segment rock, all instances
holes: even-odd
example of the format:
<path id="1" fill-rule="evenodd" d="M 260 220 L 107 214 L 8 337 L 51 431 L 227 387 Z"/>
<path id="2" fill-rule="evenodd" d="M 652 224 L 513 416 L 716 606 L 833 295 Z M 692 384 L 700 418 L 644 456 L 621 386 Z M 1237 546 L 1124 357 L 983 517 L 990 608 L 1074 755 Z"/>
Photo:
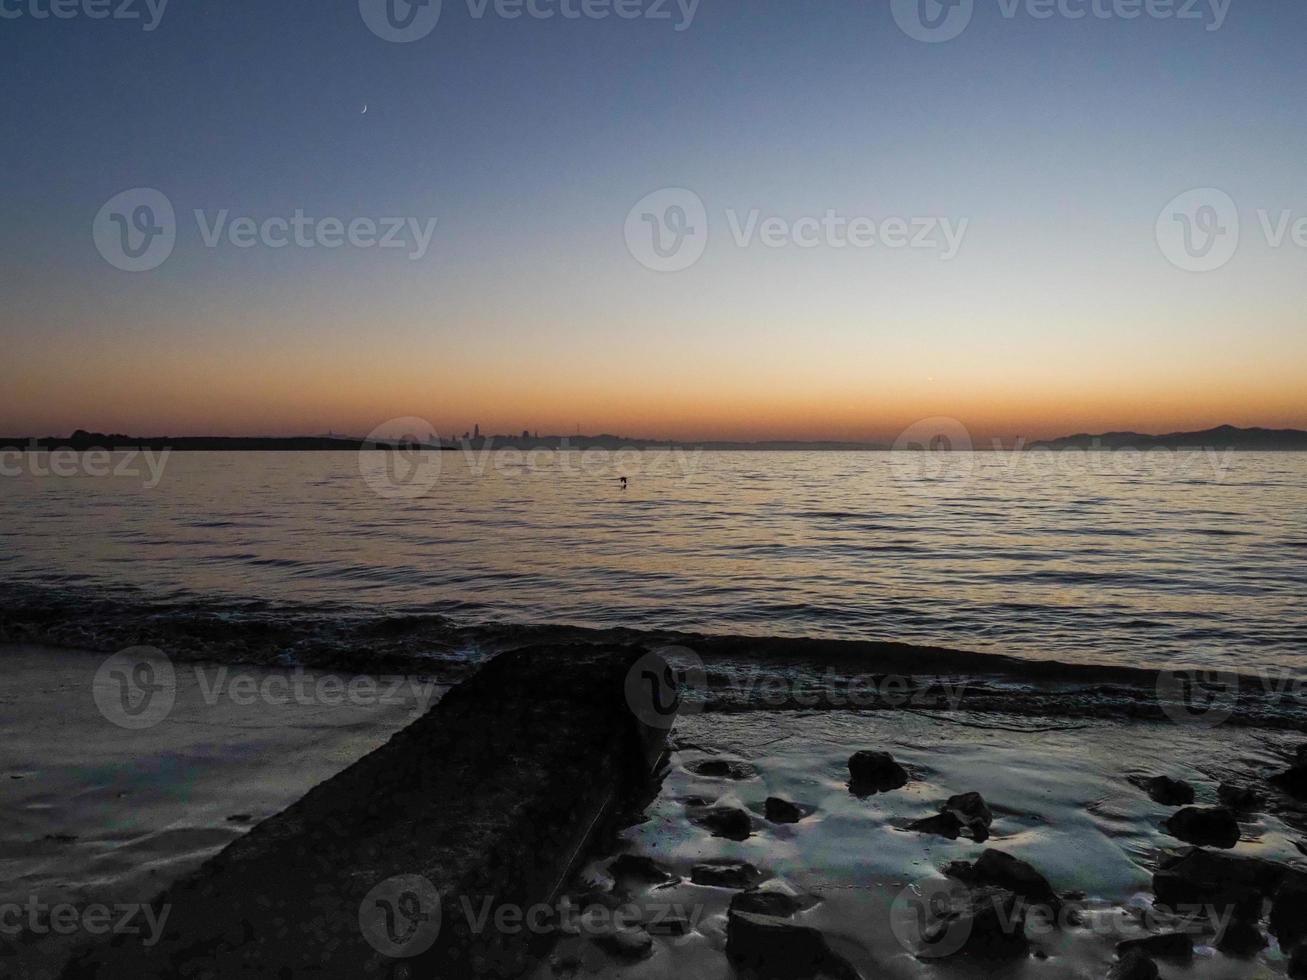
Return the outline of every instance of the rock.
<path id="1" fill-rule="evenodd" d="M 1289 959 L 1287 971 L 1289 977 L 1293 980 L 1307 980 L 1307 943 L 1298 946 L 1292 953 Z"/>
<path id="2" fill-rule="evenodd" d="M 1291 795 L 1299 799 L 1307 799 L 1307 763 L 1300 762 L 1284 773 L 1271 777 L 1270 782 Z"/>
<path id="3" fill-rule="evenodd" d="M 1146 956 L 1138 952 L 1132 952 L 1119 960 L 1110 970 L 1108 974 L 1108 980 L 1159 980 L 1159 971 L 1155 963 Z"/>
<path id="4" fill-rule="evenodd" d="M 752 833 L 752 821 L 747 811 L 725 805 L 704 808 L 688 808 L 689 819 L 694 823 L 708 830 L 715 836 L 740 841 L 747 839 Z"/>
<path id="5" fill-rule="evenodd" d="M 645 922 L 645 929 L 650 935 L 663 937 L 672 936 L 684 936 L 694 931 L 694 924 L 683 914 L 673 912 L 663 911 L 654 914 Z"/>
<path id="6" fill-rule="evenodd" d="M 767 797 L 764 806 L 764 814 L 767 820 L 774 823 L 787 824 L 797 823 L 806 815 L 801 807 L 793 803 L 777 797 Z"/>
<path id="7" fill-rule="evenodd" d="M 823 935 L 815 929 L 797 925 L 780 918 L 745 912 L 732 911 L 728 914 L 726 951 L 729 959 L 738 966 L 752 969 L 761 975 L 779 980 L 796 980 L 826 976 L 839 980 L 860 980 L 859 974 L 851 964 L 832 949 Z"/>
<path id="8" fill-rule="evenodd" d="M 917 820 L 908 825 L 909 830 L 920 833 L 932 834 L 954 840 L 958 839 L 963 828 L 962 823 L 956 815 L 950 811 Z"/>
<path id="9" fill-rule="evenodd" d="M 1193 940 L 1189 934 L 1182 932 L 1173 932 L 1154 935 L 1138 939 L 1119 942 L 1116 948 L 1117 954 L 1123 959 L 1131 953 L 1139 953 L 1149 957 L 1186 961 L 1193 957 Z"/>
<path id="10" fill-rule="evenodd" d="M 623 854 L 614 859 L 608 866 L 609 873 L 617 880 L 629 880 L 649 884 L 661 884 L 679 880 L 678 877 L 647 856 L 632 854 Z"/>
<path id="11" fill-rule="evenodd" d="M 1187 807 L 1173 814 L 1163 825 L 1172 836 L 1196 845 L 1217 847 L 1227 849 L 1233 848 L 1239 841 L 1241 833 L 1238 823 L 1231 811 L 1224 807 L 1207 808 Z"/>
<path id="12" fill-rule="evenodd" d="M 1300 873 L 1285 877 L 1274 894 L 1269 922 L 1271 931 L 1276 937 L 1282 949 L 1289 950 L 1307 939 L 1307 876 Z"/>
<path id="13" fill-rule="evenodd" d="M 1177 913 L 1187 907 L 1210 907 L 1220 914 L 1231 914 L 1239 918 L 1249 918 L 1255 921 L 1261 917 L 1262 897 L 1255 889 L 1226 882 L 1213 882 L 1190 879 L 1173 872 L 1159 871 L 1153 876 L 1153 886 L 1158 904 Z"/>
<path id="14" fill-rule="evenodd" d="M 1157 776 L 1145 781 L 1143 785 L 1150 798 L 1160 804 L 1168 806 L 1181 806 L 1193 804 L 1195 800 L 1195 794 L 1192 785 L 1183 781 L 1164 776 Z"/>
<path id="15" fill-rule="evenodd" d="M 974 864 L 965 862 L 953 862 L 944 868 L 944 874 L 970 884 L 993 886 L 1009 890 L 1033 903 L 1044 905 L 1056 913 L 1061 907 L 1062 903 L 1045 877 L 1029 864 L 1001 851 L 992 848 L 986 850 Z"/>
<path id="16" fill-rule="evenodd" d="M 1218 797 L 1221 803 L 1233 810 L 1246 813 L 1258 811 L 1263 805 L 1262 796 L 1251 788 L 1225 783 L 1221 783 L 1218 788 Z"/>
<path id="17" fill-rule="evenodd" d="M 703 777 L 734 780 L 738 781 L 755 778 L 758 774 L 757 768 L 750 763 L 736 760 L 714 758 L 691 763 L 686 766 L 687 771 Z"/>
<path id="18" fill-rule="evenodd" d="M 622 959 L 635 960 L 642 959 L 652 954 L 653 939 L 642 927 L 617 927 L 594 937 L 594 942 L 609 953 Z"/>
<path id="19" fill-rule="evenodd" d="M 752 888 L 768 876 L 750 863 L 732 860 L 710 860 L 693 866 L 691 870 L 691 880 L 694 884 L 743 890 Z"/>
<path id="20" fill-rule="evenodd" d="M 1257 925 L 1244 919 L 1232 918 L 1214 944 L 1216 948 L 1227 955 L 1247 958 L 1255 955 L 1269 944 Z"/>
<path id="21" fill-rule="evenodd" d="M 922 954 L 934 957 L 965 956 L 988 960 L 1025 956 L 1029 949 L 1025 928 L 1026 904 L 1020 897 L 1007 889 L 987 887 L 949 896 L 947 910 L 922 930 L 923 946 Z"/>
<path id="22" fill-rule="evenodd" d="M 1187 906 L 1210 906 L 1219 914 L 1228 914 L 1255 922 L 1260 920 L 1264 896 L 1269 898 L 1286 878 L 1301 876 L 1295 869 L 1262 859 L 1225 854 L 1194 848 L 1181 855 L 1163 858 L 1153 879 L 1153 886 L 1159 903 L 1174 910 Z"/>
<path id="23" fill-rule="evenodd" d="M 906 785 L 910 778 L 905 769 L 895 761 L 889 753 L 878 751 L 859 751 L 849 758 L 848 764 L 850 775 L 850 787 L 861 796 L 896 789 Z"/>
<path id="24" fill-rule="evenodd" d="M 1165 857 L 1159 862 L 1159 870 L 1174 872 L 1190 880 L 1221 883 L 1253 889 L 1269 897 L 1286 878 L 1302 874 L 1294 868 L 1264 859 L 1193 848 L 1189 848 L 1182 854 Z"/>
<path id="25" fill-rule="evenodd" d="M 744 912 L 780 918 L 789 918 L 802 908 L 803 904 L 797 897 L 776 891 L 765 891 L 751 890 L 738 893 L 732 897 L 729 909 L 733 912 Z"/>
<path id="26" fill-rule="evenodd" d="M 982 827 L 987 830 L 993 823 L 993 814 L 983 797 L 978 792 L 970 792 L 950 797 L 943 807 L 942 812 L 955 814 L 963 825 L 973 828 Z"/>
<path id="27" fill-rule="evenodd" d="M 249 814 L 240 813 L 230 815 L 226 818 L 227 822 L 242 824 L 248 823 L 252 820 L 252 816 Z"/>

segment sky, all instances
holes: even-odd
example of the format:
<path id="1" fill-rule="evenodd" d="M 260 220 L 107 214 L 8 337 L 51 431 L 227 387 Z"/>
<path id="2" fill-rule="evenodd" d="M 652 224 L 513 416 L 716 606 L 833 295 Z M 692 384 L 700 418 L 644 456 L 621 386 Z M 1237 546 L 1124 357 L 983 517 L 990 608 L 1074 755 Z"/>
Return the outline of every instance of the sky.
<path id="1" fill-rule="evenodd" d="M 367 433 L 395 417 L 421 416 L 441 434 L 532 430 L 675 438 L 890 439 L 923 417 L 956 417 L 980 440 L 1123 429 L 1170 431 L 1222 424 L 1307 427 L 1307 195 L 1305 4 L 1256 0 L 963 0 L 952 9 L 930 0 L 617 0 L 531 0 L 455 0 L 411 8 L 405 0 L 239 2 L 58 0 L 66 17 L 49 16 L 52 0 L 0 0 L 0 345 L 6 351 L 0 434 L 63 434 L 77 428 L 147 435 Z"/>

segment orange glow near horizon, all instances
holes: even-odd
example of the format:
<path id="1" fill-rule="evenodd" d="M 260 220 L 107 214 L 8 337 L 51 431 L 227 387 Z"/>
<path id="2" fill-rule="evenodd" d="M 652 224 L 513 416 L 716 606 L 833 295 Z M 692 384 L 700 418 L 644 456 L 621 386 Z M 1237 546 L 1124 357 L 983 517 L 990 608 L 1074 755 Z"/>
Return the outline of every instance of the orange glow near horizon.
<path id="1" fill-rule="evenodd" d="M 76 428 L 144 435 L 295 435 L 333 432 L 363 435 L 390 418 L 413 415 L 429 420 L 442 435 L 458 435 L 478 423 L 484 433 L 515 433 L 527 429 L 550 435 L 610 433 L 642 438 L 762 440 L 767 439 L 889 441 L 918 419 L 940 416 L 960 419 L 980 444 L 1126 429 L 1149 432 L 1193 430 L 1222 424 L 1307 429 L 1300 368 L 1287 362 L 1250 378 L 1212 369 L 1160 377 L 1092 365 L 1018 377 L 1016 370 L 937 364 L 932 374 L 869 363 L 825 371 L 800 360 L 790 367 L 762 362 L 739 365 L 725 378 L 714 364 L 680 365 L 639 358 L 607 370 L 573 360 L 558 364 L 504 356 L 481 368 L 463 358 L 404 358 L 325 351 L 291 356 L 183 351 L 119 354 L 104 349 L 82 359 L 53 356 L 43 365 L 30 357 L 0 398 L 0 435 L 62 435 Z"/>

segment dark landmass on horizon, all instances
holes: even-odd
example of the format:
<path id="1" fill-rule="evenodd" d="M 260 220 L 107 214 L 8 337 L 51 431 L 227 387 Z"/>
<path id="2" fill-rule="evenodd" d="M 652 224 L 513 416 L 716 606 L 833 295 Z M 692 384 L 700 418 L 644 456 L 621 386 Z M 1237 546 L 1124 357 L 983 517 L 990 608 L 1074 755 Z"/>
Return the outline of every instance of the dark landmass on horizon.
<path id="1" fill-rule="evenodd" d="M 1079 434 L 1030 444 L 1027 449 L 1084 449 L 1088 450 L 1153 449 L 1219 449 L 1274 451 L 1307 451 L 1307 431 L 1292 429 L 1240 428 L 1224 425 L 1209 430 L 1152 435 L 1133 432 L 1114 432 L 1095 435 Z"/>
<path id="2" fill-rule="evenodd" d="M 104 449 L 123 450 L 237 452 L 301 452 L 396 448 L 402 440 L 384 441 L 337 435 L 291 437 L 135 436 L 77 431 L 68 437 L 53 436 L 10 438 L 0 437 L 0 450 Z M 440 440 L 439 447 L 442 451 L 502 449 L 593 450 L 821 451 L 891 451 L 894 447 L 885 443 L 829 440 L 690 441 L 631 438 L 610 434 L 556 436 L 524 433 L 517 435 L 489 435 Z M 1028 443 L 1021 448 L 1027 451 L 1036 449 L 1106 451 L 1126 449 L 1196 449 L 1274 451 L 1307 451 L 1307 431 L 1292 429 L 1241 428 L 1225 425 L 1206 430 L 1155 435 L 1128 431 L 1097 434 L 1084 433 Z M 436 442 L 406 444 L 411 447 L 437 448 Z M 994 451 L 989 447 L 977 444 L 978 451 Z M 918 444 L 904 449 L 922 449 Z"/>

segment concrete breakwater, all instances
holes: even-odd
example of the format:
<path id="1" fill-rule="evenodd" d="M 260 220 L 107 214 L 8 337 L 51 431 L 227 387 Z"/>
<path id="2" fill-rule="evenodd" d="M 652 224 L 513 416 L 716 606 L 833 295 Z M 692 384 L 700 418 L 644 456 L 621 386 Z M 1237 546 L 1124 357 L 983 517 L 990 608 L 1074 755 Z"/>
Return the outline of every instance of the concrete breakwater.
<path id="1" fill-rule="evenodd" d="M 532 647 L 500 655 L 391 740 L 263 823 L 157 898 L 154 905 L 169 912 L 161 939 L 148 948 L 139 937 L 121 936 L 79 954 L 64 973 L 67 978 L 159 977 L 389 978 L 519 974 L 530 965 L 538 930 L 494 928 L 506 909 L 515 913 L 552 902 L 582 855 L 645 788 L 662 752 L 662 732 L 640 724 L 628 704 L 624 685 L 638 649 Z"/>

